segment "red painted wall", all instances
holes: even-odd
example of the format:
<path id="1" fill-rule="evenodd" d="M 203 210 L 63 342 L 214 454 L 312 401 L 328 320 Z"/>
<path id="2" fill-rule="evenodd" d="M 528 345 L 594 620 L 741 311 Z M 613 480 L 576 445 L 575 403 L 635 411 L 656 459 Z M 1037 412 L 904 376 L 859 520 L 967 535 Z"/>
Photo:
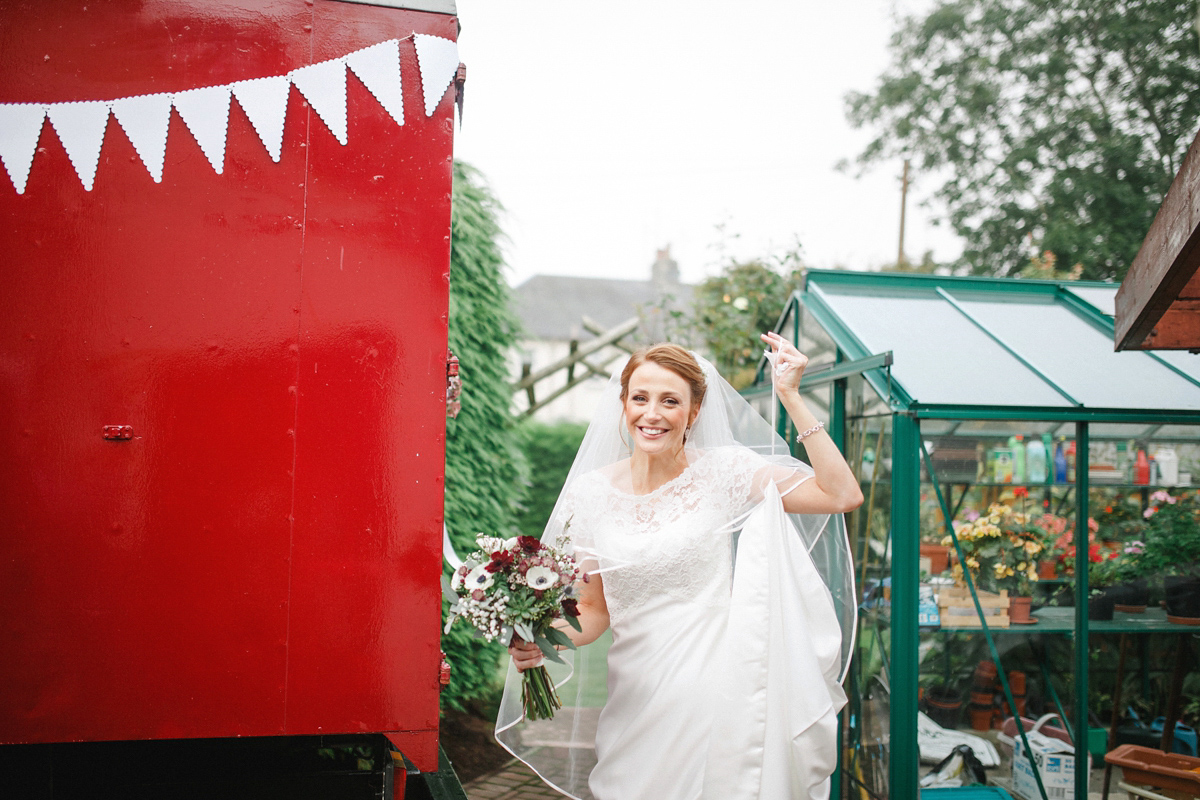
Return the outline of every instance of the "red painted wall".
<path id="1" fill-rule="evenodd" d="M 273 163 L 236 100 L 231 105 L 224 175 L 216 174 L 177 114 L 172 111 L 163 181 L 155 184 L 115 119 L 110 116 L 93 191 L 85 191 L 47 120 L 24 195 L 0 179 L 0 743 L 391 731 L 421 769 L 436 769 L 438 635 L 453 91 L 447 92 L 433 117 L 425 118 L 412 39 L 400 42 L 406 123 L 399 128 L 353 74 L 348 73 L 348 145 L 341 146 L 292 87 L 280 161 Z M 0 2 L 0 103 L 90 100 L 185 89 L 274 75 L 417 31 L 455 39 L 454 17 L 322 0 L 171 1 Z M 132 425 L 131 441 L 105 441 L 103 425 Z"/>

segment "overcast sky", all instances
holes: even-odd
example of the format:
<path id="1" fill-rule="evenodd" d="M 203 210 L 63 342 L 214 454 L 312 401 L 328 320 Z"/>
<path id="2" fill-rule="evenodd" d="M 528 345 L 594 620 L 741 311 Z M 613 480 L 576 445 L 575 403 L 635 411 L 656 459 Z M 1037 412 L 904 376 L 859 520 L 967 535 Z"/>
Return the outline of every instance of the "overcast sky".
<path id="1" fill-rule="evenodd" d="M 843 98 L 848 90 L 871 91 L 886 66 L 895 15 L 927 9 L 931 0 L 777 0 L 741 3 L 673 0 L 578 2 L 574 0 L 457 0 L 461 58 L 468 67 L 463 125 L 456 135 L 456 156 L 481 169 L 504 207 L 510 282 L 515 286 L 536 273 L 646 279 L 657 249 L 669 245 L 688 283 L 716 273 L 725 259 L 783 254 L 798 241 L 808 266 L 868 269 L 896 261 L 902 162 L 880 164 L 862 177 L 836 170 L 837 162 L 855 157 L 870 137 L 846 123 Z M 940 260 L 958 255 L 958 240 L 917 204 L 934 189 L 934 180 L 918 175 L 910 192 L 905 251 L 912 260 L 931 248 Z"/>

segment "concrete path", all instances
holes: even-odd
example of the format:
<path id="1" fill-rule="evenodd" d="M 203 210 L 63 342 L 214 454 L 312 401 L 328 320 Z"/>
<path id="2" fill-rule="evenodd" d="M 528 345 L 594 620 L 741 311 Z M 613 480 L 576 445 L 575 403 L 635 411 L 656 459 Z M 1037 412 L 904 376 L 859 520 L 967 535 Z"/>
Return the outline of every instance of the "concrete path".
<path id="1" fill-rule="evenodd" d="M 550 788 L 525 765 L 519 761 L 514 759 L 506 765 L 498 770 L 475 779 L 464 786 L 468 800 L 561 800 L 564 796 Z"/>

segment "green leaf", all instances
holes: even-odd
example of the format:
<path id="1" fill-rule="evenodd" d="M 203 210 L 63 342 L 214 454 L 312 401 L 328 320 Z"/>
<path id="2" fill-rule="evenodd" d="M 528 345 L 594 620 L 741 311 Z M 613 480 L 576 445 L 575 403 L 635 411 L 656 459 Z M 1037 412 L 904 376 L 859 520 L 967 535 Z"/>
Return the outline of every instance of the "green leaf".
<path id="1" fill-rule="evenodd" d="M 575 645 L 569 637 L 559 629 L 552 627 L 544 628 L 545 636 L 551 644 L 566 647 L 570 649 L 575 649 Z"/>
<path id="2" fill-rule="evenodd" d="M 535 642 L 541 650 L 546 658 L 555 662 L 565 664 L 566 662 L 562 659 L 557 650 L 545 637 L 538 637 Z"/>

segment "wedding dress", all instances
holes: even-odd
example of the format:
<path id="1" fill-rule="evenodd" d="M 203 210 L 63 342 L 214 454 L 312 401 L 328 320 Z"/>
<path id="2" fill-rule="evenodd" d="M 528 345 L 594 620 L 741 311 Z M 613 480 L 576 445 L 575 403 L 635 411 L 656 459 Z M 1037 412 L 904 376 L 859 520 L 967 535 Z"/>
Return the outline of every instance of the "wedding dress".
<path id="1" fill-rule="evenodd" d="M 811 476 L 811 468 L 787 456 L 774 457 L 738 443 L 719 431 L 730 427 L 728 416 L 699 425 L 711 408 L 707 396 L 686 453 L 688 467 L 677 477 L 644 496 L 633 493 L 628 459 L 569 476 L 546 533 L 565 536 L 602 582 L 610 619 L 611 643 L 604 658 L 587 658 L 587 647 L 575 656 L 573 670 L 547 663 L 565 704 L 552 721 L 532 722 L 521 717 L 519 676 L 511 666 L 497 726 L 497 739 L 565 795 L 582 800 L 768 800 L 828 797 L 829 777 L 836 765 L 836 715 L 846 700 L 841 688 L 847 598 L 830 591 L 828 573 L 847 568 L 844 531 L 825 516 L 800 527 L 784 512 L 781 497 Z M 828 561 L 833 552 L 845 562 L 834 569 L 813 559 Z M 696 438 L 715 446 L 691 446 Z"/>

